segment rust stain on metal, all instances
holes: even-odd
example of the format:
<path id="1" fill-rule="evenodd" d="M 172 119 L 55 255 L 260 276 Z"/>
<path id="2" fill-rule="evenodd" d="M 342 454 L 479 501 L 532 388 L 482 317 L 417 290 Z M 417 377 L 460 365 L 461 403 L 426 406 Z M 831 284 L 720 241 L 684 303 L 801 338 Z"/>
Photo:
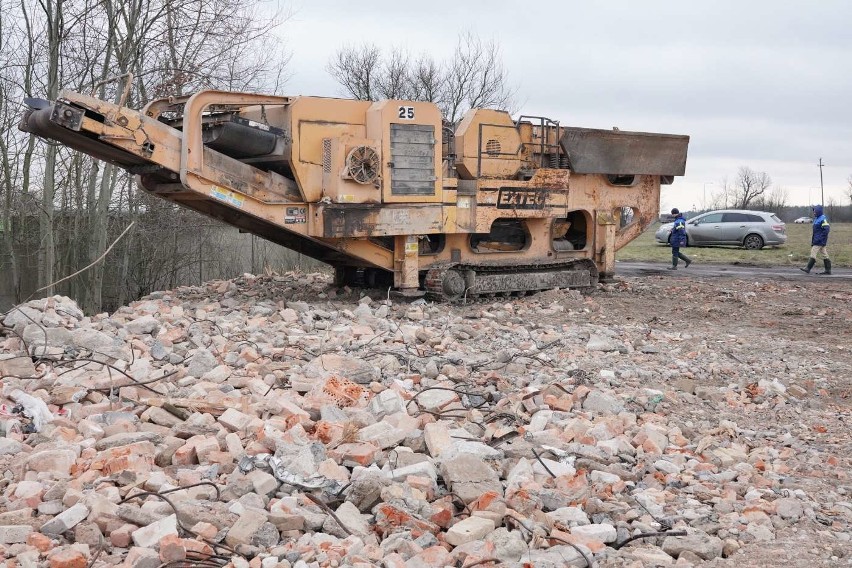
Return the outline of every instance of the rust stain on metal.
<path id="1" fill-rule="evenodd" d="M 540 168 L 535 173 L 529 183 L 537 187 L 564 191 L 568 191 L 568 182 L 571 175 L 569 170 L 545 168 Z"/>
<path id="2" fill-rule="evenodd" d="M 433 103 L 388 101 L 375 102 L 206 91 L 183 97 L 155 100 L 140 112 L 78 93 L 62 91 L 61 102 L 35 105 L 22 119 L 20 128 L 83 151 L 139 174 L 145 191 L 258 234 L 343 269 L 368 266 L 388 272 L 397 288 L 416 289 L 423 275 L 439 267 L 466 266 L 482 293 L 508 293 L 550 286 L 578 285 L 614 270 L 614 252 L 635 238 L 657 218 L 661 184 L 684 171 L 688 138 L 682 136 L 573 129 L 542 117 L 514 119 L 503 111 L 472 109 L 457 126 L 453 143 L 440 144 L 442 125 L 439 109 Z M 371 148 L 381 157 L 379 174 L 372 184 L 344 162 L 354 148 Z M 246 136 L 205 142 L 204 131 L 212 124 Z M 526 279 L 518 271 L 545 264 L 550 268 Z M 395 152 L 406 157 L 404 169 L 389 162 Z M 630 154 L 632 141 L 641 142 L 641 152 Z M 254 144 L 235 144 L 233 140 L 253 140 Z"/>

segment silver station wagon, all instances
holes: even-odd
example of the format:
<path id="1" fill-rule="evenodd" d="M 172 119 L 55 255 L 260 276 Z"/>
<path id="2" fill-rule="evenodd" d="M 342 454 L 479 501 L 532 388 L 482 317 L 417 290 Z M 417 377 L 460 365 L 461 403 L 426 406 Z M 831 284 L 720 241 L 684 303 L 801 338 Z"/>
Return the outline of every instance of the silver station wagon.
<path id="1" fill-rule="evenodd" d="M 787 240 L 785 223 L 774 213 L 743 210 L 721 210 L 707 212 L 688 220 L 686 224 L 688 246 L 725 245 L 735 245 L 750 249 L 760 249 L 766 246 L 783 245 Z M 669 244 L 673 223 L 665 223 L 656 231 L 655 238 L 658 243 Z"/>

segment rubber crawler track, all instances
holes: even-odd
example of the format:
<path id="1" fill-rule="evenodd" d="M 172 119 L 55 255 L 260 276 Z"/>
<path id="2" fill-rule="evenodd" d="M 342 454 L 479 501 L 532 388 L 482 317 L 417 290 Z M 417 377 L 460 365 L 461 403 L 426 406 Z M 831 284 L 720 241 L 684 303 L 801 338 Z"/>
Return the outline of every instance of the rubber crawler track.
<path id="1" fill-rule="evenodd" d="M 582 259 L 563 263 L 545 264 L 515 265 L 509 267 L 505 266 L 473 265 L 459 264 L 434 268 L 427 271 L 425 279 L 425 286 L 428 298 L 433 301 L 442 302 L 456 302 L 475 299 L 481 296 L 488 297 L 496 295 L 523 295 L 549 289 L 551 286 L 542 286 L 538 278 L 539 274 L 556 272 L 584 270 L 590 273 L 591 288 L 597 281 L 597 269 L 593 262 L 589 260 Z M 479 294 L 475 292 L 462 294 L 458 297 L 448 297 L 444 291 L 443 280 L 446 273 L 451 270 L 462 271 L 474 271 L 477 275 L 494 274 L 508 274 L 517 275 L 520 279 L 529 278 L 523 290 L 505 290 L 490 291 L 484 294 Z"/>

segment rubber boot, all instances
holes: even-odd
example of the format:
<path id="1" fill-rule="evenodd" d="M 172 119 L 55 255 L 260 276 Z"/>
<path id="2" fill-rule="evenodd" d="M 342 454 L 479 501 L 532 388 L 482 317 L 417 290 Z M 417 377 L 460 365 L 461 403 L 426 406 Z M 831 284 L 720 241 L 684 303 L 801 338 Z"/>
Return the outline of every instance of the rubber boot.
<path id="1" fill-rule="evenodd" d="M 678 253 L 678 257 L 685 262 L 684 268 L 688 268 L 692 262 L 692 260 L 688 257 L 682 253 Z"/>
<path id="2" fill-rule="evenodd" d="M 678 261 L 678 257 L 677 256 L 673 256 L 672 259 L 672 266 L 667 268 L 670 270 L 677 270 Z"/>
<path id="3" fill-rule="evenodd" d="M 825 269 L 824 272 L 820 272 L 816 274 L 820 275 L 831 275 L 831 260 L 827 259 L 824 259 L 824 265 Z"/>
<path id="4" fill-rule="evenodd" d="M 816 262 L 816 258 L 810 258 L 809 260 L 806 268 L 801 268 L 799 269 L 806 273 L 810 273 Z"/>

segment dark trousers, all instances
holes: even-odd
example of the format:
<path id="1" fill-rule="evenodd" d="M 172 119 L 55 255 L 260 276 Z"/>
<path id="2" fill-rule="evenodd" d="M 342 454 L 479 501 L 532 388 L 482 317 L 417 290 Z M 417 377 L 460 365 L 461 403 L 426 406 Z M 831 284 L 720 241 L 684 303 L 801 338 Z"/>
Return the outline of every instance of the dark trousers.
<path id="1" fill-rule="evenodd" d="M 687 256 L 680 252 L 680 247 L 672 246 L 672 262 L 673 266 L 677 266 L 678 262 L 678 258 L 686 262 L 690 260 Z"/>

